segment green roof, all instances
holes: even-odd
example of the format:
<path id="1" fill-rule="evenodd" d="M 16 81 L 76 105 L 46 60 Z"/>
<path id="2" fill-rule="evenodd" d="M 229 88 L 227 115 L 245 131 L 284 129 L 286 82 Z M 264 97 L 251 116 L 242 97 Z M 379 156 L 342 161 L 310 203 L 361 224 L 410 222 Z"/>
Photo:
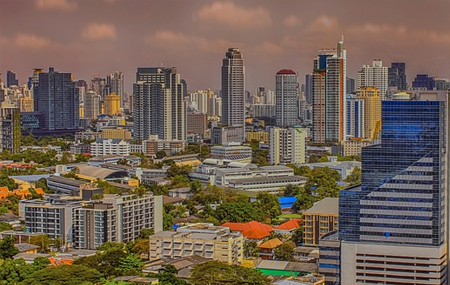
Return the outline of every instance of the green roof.
<path id="1" fill-rule="evenodd" d="M 294 276 L 294 277 L 299 275 L 300 271 L 290 271 L 286 270 L 270 269 L 256 269 L 259 271 L 264 275 L 279 276 Z"/>

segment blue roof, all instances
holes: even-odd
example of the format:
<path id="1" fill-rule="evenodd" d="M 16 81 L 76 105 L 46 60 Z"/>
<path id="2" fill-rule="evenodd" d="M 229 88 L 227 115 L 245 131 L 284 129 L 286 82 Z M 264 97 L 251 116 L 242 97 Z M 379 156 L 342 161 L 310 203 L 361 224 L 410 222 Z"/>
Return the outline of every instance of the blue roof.
<path id="1" fill-rule="evenodd" d="M 278 198 L 280 203 L 282 204 L 289 203 L 293 203 L 298 200 L 297 199 L 295 196 L 291 196 L 293 197 L 280 197 Z"/>
<path id="2" fill-rule="evenodd" d="M 337 182 L 335 183 L 339 186 L 344 186 L 347 184 L 344 182 Z"/>
<path id="3" fill-rule="evenodd" d="M 10 176 L 10 178 L 16 179 L 28 182 L 35 182 L 42 178 L 47 178 L 53 175 L 51 174 L 41 174 L 37 175 L 24 175 L 14 176 Z"/>

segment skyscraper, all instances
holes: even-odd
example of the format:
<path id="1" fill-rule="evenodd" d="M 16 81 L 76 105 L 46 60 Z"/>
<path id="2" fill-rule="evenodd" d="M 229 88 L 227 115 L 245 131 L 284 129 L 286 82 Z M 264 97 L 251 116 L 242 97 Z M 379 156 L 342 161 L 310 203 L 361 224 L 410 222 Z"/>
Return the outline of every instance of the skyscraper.
<path id="1" fill-rule="evenodd" d="M 14 154 L 19 153 L 20 151 L 21 134 L 20 113 L 19 109 L 15 106 L 11 104 L 7 104 L 4 102 L 2 102 L 0 108 L 0 151 L 7 150 Z"/>
<path id="2" fill-rule="evenodd" d="M 373 87 L 364 87 L 357 90 L 357 97 L 364 100 L 364 127 L 363 138 L 378 139 L 381 126 L 381 100 L 378 89 Z"/>
<path id="3" fill-rule="evenodd" d="M 85 93 L 84 108 L 84 118 L 89 119 L 92 121 L 96 119 L 100 113 L 100 96 L 93 91 L 89 91 Z"/>
<path id="4" fill-rule="evenodd" d="M 49 131 L 64 130 L 73 130 L 78 129 L 79 123 L 79 104 L 78 93 L 75 92 L 75 87 L 71 73 L 60 73 L 55 71 L 53 67 L 50 67 L 48 72 L 42 72 L 38 73 L 39 78 L 38 85 L 34 88 L 35 110 L 42 113 L 43 121 L 41 127 L 45 130 Z"/>
<path id="5" fill-rule="evenodd" d="M 340 191 L 339 233 L 341 241 L 341 284 L 447 284 L 448 242 L 448 154 L 449 147 L 448 126 L 448 107 L 447 94 L 427 94 L 417 101 L 403 100 L 382 101 L 382 121 L 381 144 L 365 147 L 362 152 L 362 182 L 360 186 Z"/>
<path id="6" fill-rule="evenodd" d="M 358 72 L 357 89 L 364 87 L 373 87 L 378 88 L 381 99 L 384 100 L 388 89 L 388 67 L 383 66 L 381 60 L 374 60 L 372 65 L 363 65 L 363 68 Z"/>
<path id="7" fill-rule="evenodd" d="M 412 83 L 412 89 L 415 90 L 434 90 L 435 86 L 435 82 L 434 77 L 428 76 L 428 74 L 417 74 L 417 75 Z"/>
<path id="8" fill-rule="evenodd" d="M 276 165 L 279 164 L 285 164 L 290 163 L 295 164 L 306 163 L 306 141 L 307 133 L 306 128 L 282 128 L 274 127 L 269 130 L 270 149 L 269 150 L 269 162 Z"/>
<path id="9" fill-rule="evenodd" d="M 245 72 L 243 56 L 238 48 L 229 48 L 223 60 L 222 69 L 222 86 L 221 90 L 222 100 L 222 123 L 227 127 L 232 128 L 241 133 L 238 137 L 238 142 L 245 142 Z"/>
<path id="10" fill-rule="evenodd" d="M 152 68 L 138 68 L 136 75 L 136 82 L 133 86 L 133 108 L 134 130 L 134 139 L 147 140 L 150 135 L 158 135 L 158 139 L 169 140 L 167 141 L 176 140 L 186 141 L 186 107 L 183 95 L 183 86 L 180 81 L 180 76 L 177 72 L 176 68 L 160 68 L 154 67 Z"/>
<path id="11" fill-rule="evenodd" d="M 276 102 L 275 106 L 276 112 L 276 125 L 283 127 L 292 127 L 298 124 L 298 108 L 299 92 L 298 87 L 297 76 L 295 72 L 287 69 L 284 69 L 279 71 L 276 75 L 276 91 L 275 89 Z"/>
<path id="12" fill-rule="evenodd" d="M 17 79 L 16 78 L 16 74 L 13 72 L 8 70 L 7 73 L 7 79 L 6 83 L 7 83 L 6 85 L 8 88 L 14 85 L 14 86 L 18 86 L 18 84 L 19 84 Z"/>
<path id="13" fill-rule="evenodd" d="M 393 62 L 390 67 L 388 71 L 388 83 L 389 87 L 396 87 L 398 91 L 403 90 L 407 90 L 406 73 L 406 66 L 404 62 Z"/>
<path id="14" fill-rule="evenodd" d="M 114 72 L 116 73 L 112 73 L 108 75 L 107 74 L 106 83 L 109 87 L 109 91 L 110 93 L 114 93 L 120 96 L 121 100 L 120 102 L 122 107 L 123 106 L 124 106 L 123 102 L 125 97 L 124 96 L 124 76 L 123 72 L 119 71 Z M 104 94 L 107 95 L 109 94 Z"/>
<path id="15" fill-rule="evenodd" d="M 312 134 L 314 143 L 337 143 L 345 139 L 346 129 L 345 117 L 346 99 L 346 52 L 343 41 L 339 41 L 336 49 L 319 50 L 320 54 L 314 59 L 313 73 L 311 75 L 312 115 Z"/>

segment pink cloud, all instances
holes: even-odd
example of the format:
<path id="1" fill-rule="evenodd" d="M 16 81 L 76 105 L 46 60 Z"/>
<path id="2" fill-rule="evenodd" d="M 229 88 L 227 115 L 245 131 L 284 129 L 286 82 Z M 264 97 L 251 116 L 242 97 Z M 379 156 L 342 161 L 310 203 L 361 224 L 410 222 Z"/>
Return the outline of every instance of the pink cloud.
<path id="1" fill-rule="evenodd" d="M 236 5 L 232 2 L 213 2 L 212 4 L 202 7 L 197 14 L 197 18 L 203 21 L 210 22 L 214 22 L 243 30 L 251 30 L 259 28 L 271 26 L 272 22 L 269 11 L 261 7 L 251 8 L 246 8 Z"/>
<path id="2" fill-rule="evenodd" d="M 296 27 L 300 25 L 301 24 L 301 20 L 296 16 L 294 15 L 290 15 L 284 19 L 283 22 L 285 26 L 290 27 Z"/>
<path id="3" fill-rule="evenodd" d="M 27 49 L 31 49 L 35 50 L 45 48 L 51 45 L 51 41 L 48 39 L 31 34 L 23 33 L 19 33 L 13 38 L 13 42 L 18 48 Z"/>
<path id="4" fill-rule="evenodd" d="M 74 10 L 77 8 L 77 4 L 75 1 L 63 0 L 37 0 L 35 3 L 35 7 L 41 10 L 52 10 L 69 11 Z"/>
<path id="5" fill-rule="evenodd" d="M 90 40 L 116 39 L 117 37 L 116 29 L 114 24 L 110 23 L 89 23 L 82 31 L 82 38 Z"/>

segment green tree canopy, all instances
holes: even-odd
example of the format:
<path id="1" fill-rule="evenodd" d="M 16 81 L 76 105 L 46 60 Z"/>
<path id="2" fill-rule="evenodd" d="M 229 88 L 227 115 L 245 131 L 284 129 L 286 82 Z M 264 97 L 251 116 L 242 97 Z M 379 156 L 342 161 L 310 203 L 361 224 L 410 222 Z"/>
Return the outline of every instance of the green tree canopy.
<path id="1" fill-rule="evenodd" d="M 361 170 L 359 167 L 355 167 L 351 173 L 351 174 L 347 176 L 344 180 L 347 183 L 349 183 L 349 186 L 353 186 L 356 185 L 361 184 L 362 171 Z"/>
<path id="2" fill-rule="evenodd" d="M 91 268 L 81 265 L 62 265 L 60 266 L 52 267 L 48 267 L 35 272 L 28 276 L 21 284 L 28 285 L 38 285 L 42 284 L 51 285 L 59 285 L 63 284 L 68 285 L 95 284 L 99 282 L 102 275 L 95 269 Z"/>
<path id="3" fill-rule="evenodd" d="M 15 255 L 19 253 L 19 250 L 15 247 L 13 238 L 9 236 L 6 237 L 0 240 L 0 259 L 4 259 L 11 258 Z"/>
<path id="4" fill-rule="evenodd" d="M 276 260 L 287 261 L 293 261 L 294 259 L 294 250 L 296 246 L 295 245 L 292 241 L 287 241 L 275 248 L 274 253 L 274 257 Z"/>
<path id="5" fill-rule="evenodd" d="M 228 265 L 219 261 L 215 260 L 199 264 L 192 269 L 191 274 L 190 284 L 195 285 L 215 285 L 228 284 L 239 285 L 243 284 L 262 285 L 270 284 L 270 280 L 258 271 L 252 268 L 247 268 L 236 265 Z"/>
<path id="6" fill-rule="evenodd" d="M 214 213 L 214 217 L 222 223 L 229 222 L 247 222 L 255 220 L 260 221 L 264 218 L 262 214 L 262 210 L 258 208 L 252 204 L 247 202 L 247 203 L 239 201 L 239 202 L 232 203 L 226 202 L 219 205 Z"/>

